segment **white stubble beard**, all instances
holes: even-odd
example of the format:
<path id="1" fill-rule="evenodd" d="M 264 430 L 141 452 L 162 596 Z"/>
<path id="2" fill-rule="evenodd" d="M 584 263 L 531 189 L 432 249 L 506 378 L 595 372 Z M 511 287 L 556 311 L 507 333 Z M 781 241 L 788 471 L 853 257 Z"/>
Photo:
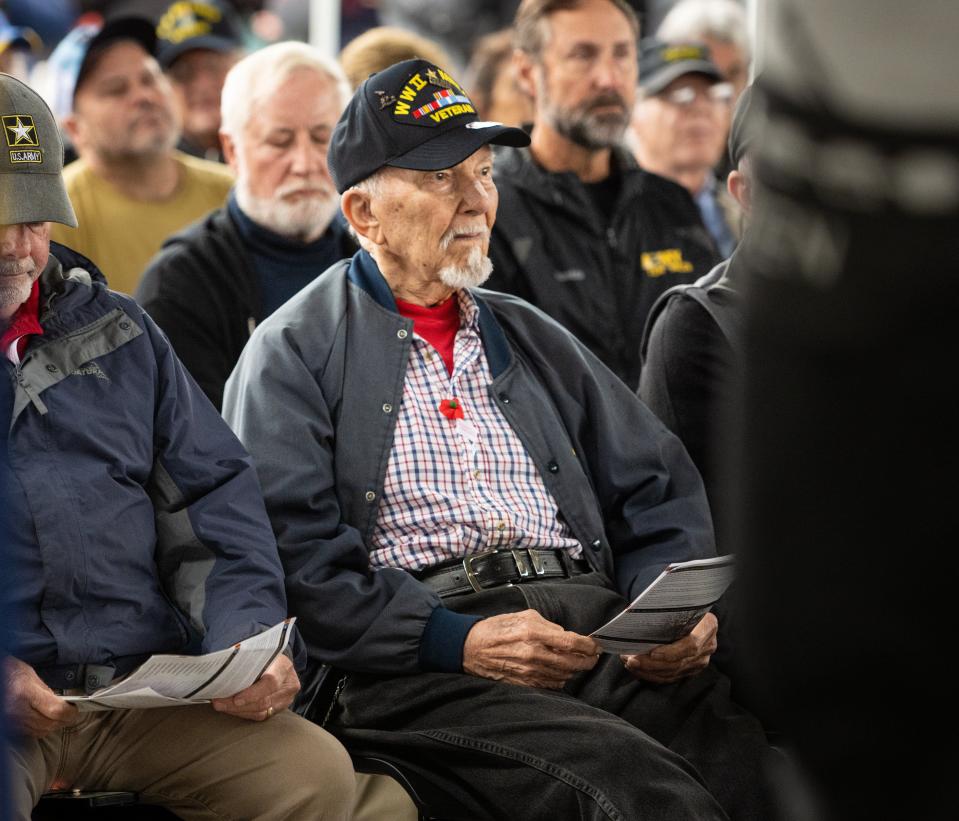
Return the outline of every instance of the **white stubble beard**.
<path id="1" fill-rule="evenodd" d="M 12 314 L 18 307 L 29 299 L 33 287 L 35 267 L 31 265 L 26 265 L 22 262 L 0 262 L 0 311 L 4 314 Z"/>

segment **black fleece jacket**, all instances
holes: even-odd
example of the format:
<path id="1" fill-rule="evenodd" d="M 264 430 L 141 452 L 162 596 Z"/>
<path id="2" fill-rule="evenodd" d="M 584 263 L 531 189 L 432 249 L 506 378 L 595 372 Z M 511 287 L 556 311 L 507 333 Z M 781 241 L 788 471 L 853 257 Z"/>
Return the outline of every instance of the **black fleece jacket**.
<path id="1" fill-rule="evenodd" d="M 262 312 L 260 289 L 250 254 L 226 207 L 216 210 L 167 240 L 147 268 L 136 293 L 136 299 L 168 336 L 177 354 L 204 392 L 218 409 L 222 406 L 223 388 Z M 357 249 L 345 232 L 342 236 L 341 258 L 350 257 Z"/>

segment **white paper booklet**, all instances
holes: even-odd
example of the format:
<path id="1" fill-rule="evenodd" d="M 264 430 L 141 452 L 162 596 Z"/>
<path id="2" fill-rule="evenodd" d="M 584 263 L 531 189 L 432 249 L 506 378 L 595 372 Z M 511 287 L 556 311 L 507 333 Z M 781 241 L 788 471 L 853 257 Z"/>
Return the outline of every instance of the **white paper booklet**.
<path id="1" fill-rule="evenodd" d="M 623 612 L 590 635 L 606 652 L 626 654 L 643 654 L 660 645 L 670 643 L 689 633 L 718 600 L 732 581 L 734 572 L 732 555 L 670 564 Z"/>
<path id="2" fill-rule="evenodd" d="M 65 700 L 75 704 L 81 712 L 126 708 L 143 708 L 203 703 L 215 698 L 229 697 L 253 684 L 278 655 L 287 647 L 295 618 L 290 618 L 269 629 L 225 649 L 201 656 L 173 655 L 154 655 L 126 677 L 87 696 L 66 696 Z"/>

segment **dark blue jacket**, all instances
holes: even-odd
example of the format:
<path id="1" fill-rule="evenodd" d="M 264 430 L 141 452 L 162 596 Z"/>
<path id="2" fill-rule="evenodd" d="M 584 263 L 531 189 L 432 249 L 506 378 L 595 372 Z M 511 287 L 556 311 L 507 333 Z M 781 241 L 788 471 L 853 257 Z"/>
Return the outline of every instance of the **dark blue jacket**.
<path id="1" fill-rule="evenodd" d="M 401 567 L 370 568 L 368 545 L 377 519 L 409 357 L 414 323 L 400 315 L 389 287 L 369 254 L 364 251 L 328 270 L 257 327 L 225 389 L 224 414 L 255 459 L 286 572 L 289 601 L 313 664 L 331 664 L 343 670 L 391 675 L 433 670 L 461 672 L 463 642 L 475 618 L 446 609 L 435 592 Z M 583 544 L 585 559 L 611 579 L 628 598 L 634 598 L 669 562 L 714 556 L 712 525 L 700 476 L 681 445 L 623 383 L 566 330 L 527 303 L 507 295 L 476 288 L 481 339 L 493 379 L 488 388 L 495 405 L 523 443 L 574 536 Z"/>
<path id="2" fill-rule="evenodd" d="M 45 334 L 31 338 L 19 369 L 3 358 L 6 377 L 14 386 L 13 404 L 7 403 L 9 472 L 4 483 L 11 540 L 9 555 L 17 567 L 15 652 L 50 682 L 65 665 L 102 664 L 124 672 L 150 654 L 161 652 L 203 652 L 222 648 L 287 616 L 281 568 L 252 463 L 241 445 L 178 361 L 164 335 L 131 298 L 109 291 L 100 272 L 86 259 L 53 243 L 53 255 L 41 278 L 41 322 Z"/>

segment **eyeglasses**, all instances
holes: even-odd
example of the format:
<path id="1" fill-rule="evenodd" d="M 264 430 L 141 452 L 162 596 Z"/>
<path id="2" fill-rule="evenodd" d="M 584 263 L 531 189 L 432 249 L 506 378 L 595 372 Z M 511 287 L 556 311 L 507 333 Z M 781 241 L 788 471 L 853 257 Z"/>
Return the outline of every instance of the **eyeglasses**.
<path id="1" fill-rule="evenodd" d="M 690 107 L 698 97 L 702 96 L 710 103 L 718 105 L 731 105 L 734 94 L 733 84 L 726 82 L 720 82 L 712 85 L 701 91 L 691 85 L 677 87 L 668 92 L 659 96 L 671 104 L 681 108 Z"/>

